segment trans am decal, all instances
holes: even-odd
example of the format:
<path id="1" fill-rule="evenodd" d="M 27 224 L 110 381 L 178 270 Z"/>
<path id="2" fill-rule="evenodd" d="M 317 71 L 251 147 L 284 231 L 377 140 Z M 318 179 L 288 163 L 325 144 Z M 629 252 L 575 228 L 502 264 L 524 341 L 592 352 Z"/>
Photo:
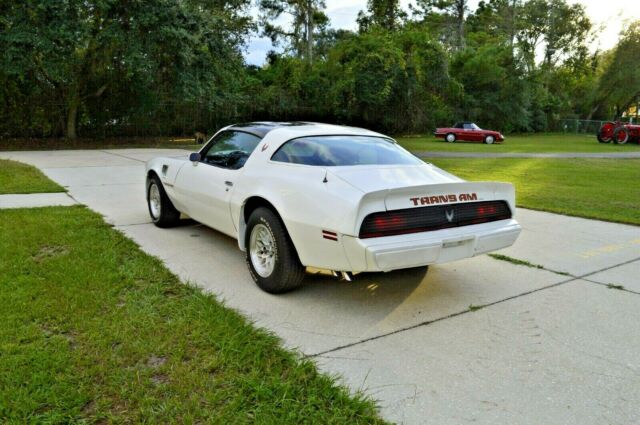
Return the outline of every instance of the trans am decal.
<path id="1" fill-rule="evenodd" d="M 440 204 L 462 202 L 470 201 L 474 201 L 478 199 L 476 193 L 466 194 L 463 193 L 458 195 L 454 194 L 434 196 L 416 197 L 409 198 L 412 202 L 414 206 L 423 205 L 427 205 Z"/>

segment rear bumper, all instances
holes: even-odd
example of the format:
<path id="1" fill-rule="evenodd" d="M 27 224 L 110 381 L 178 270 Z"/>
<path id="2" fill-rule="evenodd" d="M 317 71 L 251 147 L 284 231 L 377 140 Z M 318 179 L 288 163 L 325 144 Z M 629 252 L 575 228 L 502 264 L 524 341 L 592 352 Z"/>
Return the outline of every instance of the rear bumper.
<path id="1" fill-rule="evenodd" d="M 470 257 L 504 248 L 510 246 L 514 243 L 521 231 L 521 226 L 513 219 L 494 222 L 414 234 L 365 239 L 346 236 L 342 239 L 345 252 L 354 272 L 367 271 L 385 271 L 448 262 Z"/>

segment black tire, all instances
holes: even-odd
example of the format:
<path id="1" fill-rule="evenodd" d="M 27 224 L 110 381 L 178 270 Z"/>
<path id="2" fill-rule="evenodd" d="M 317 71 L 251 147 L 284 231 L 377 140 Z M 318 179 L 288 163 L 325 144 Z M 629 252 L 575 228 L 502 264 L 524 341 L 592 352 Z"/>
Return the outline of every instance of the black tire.
<path id="1" fill-rule="evenodd" d="M 154 174 L 147 179 L 147 187 L 146 194 L 149 213 L 153 223 L 158 227 L 165 228 L 176 226 L 180 220 L 180 213 L 174 206 L 166 193 L 160 180 L 157 176 Z M 160 199 L 159 206 L 159 213 L 154 213 L 150 196 L 152 189 L 155 185 L 158 189 Z"/>
<path id="2" fill-rule="evenodd" d="M 611 141 L 611 139 L 603 139 L 599 132 L 597 135 L 597 139 L 599 143 L 610 143 Z"/>
<path id="3" fill-rule="evenodd" d="M 305 274 L 305 267 L 301 264 L 294 246 L 280 218 L 270 209 L 263 207 L 258 207 L 251 215 L 247 224 L 245 239 L 245 259 L 252 278 L 260 288 L 266 292 L 274 294 L 284 293 L 298 288 L 302 285 Z M 258 230 L 266 228 L 275 244 L 272 255 L 276 258 L 271 273 L 265 276 L 259 273 L 253 263 L 252 257 L 251 238 L 253 230 L 259 225 L 263 225 Z"/>
<path id="4" fill-rule="evenodd" d="M 445 135 L 445 141 L 451 143 L 455 142 L 457 138 L 456 138 L 455 134 L 451 133 L 449 133 Z M 449 137 L 450 136 L 452 137 Z"/>
<path id="5" fill-rule="evenodd" d="M 619 144 L 626 144 L 629 140 L 630 136 L 630 132 L 629 131 L 626 127 L 622 126 L 615 128 L 613 134 L 613 139 L 614 143 Z M 619 133 L 623 133 L 624 137 L 621 139 L 618 138 Z"/>
<path id="6" fill-rule="evenodd" d="M 495 136 L 489 135 L 487 135 L 484 140 L 484 143 L 487 144 L 491 144 L 495 143 L 496 139 Z"/>

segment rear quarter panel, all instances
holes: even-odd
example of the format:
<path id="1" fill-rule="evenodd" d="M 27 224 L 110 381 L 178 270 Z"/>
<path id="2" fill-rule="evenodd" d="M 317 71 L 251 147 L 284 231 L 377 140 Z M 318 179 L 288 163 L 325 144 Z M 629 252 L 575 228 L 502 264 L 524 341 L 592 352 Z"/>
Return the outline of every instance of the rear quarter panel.
<path id="1" fill-rule="evenodd" d="M 355 215 L 362 192 L 340 179 L 328 175 L 326 183 L 324 179 L 327 174 L 325 168 L 275 162 L 269 161 L 256 168 L 247 167 L 234 191 L 231 204 L 233 220 L 242 225 L 244 205 L 249 198 L 256 196 L 265 199 L 273 205 L 282 219 L 303 265 L 336 270 L 350 270 L 350 266 L 344 251 L 341 239 L 344 234 L 354 234 Z M 323 230 L 338 234 L 338 242 L 323 237 Z"/>

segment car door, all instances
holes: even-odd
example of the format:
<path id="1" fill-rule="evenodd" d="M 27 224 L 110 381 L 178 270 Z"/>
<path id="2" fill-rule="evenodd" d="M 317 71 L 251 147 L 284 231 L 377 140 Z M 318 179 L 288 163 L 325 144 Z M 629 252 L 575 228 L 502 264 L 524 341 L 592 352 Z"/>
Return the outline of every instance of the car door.
<path id="1" fill-rule="evenodd" d="M 482 136 L 478 130 L 477 130 L 475 125 L 471 124 L 464 124 L 464 127 L 466 136 L 466 140 L 471 141 L 480 141 L 482 137 Z"/>
<path id="2" fill-rule="evenodd" d="M 455 126 L 455 131 L 456 139 L 464 141 L 467 140 L 467 133 L 464 127 L 464 123 L 457 123 Z"/>
<path id="3" fill-rule="evenodd" d="M 214 137 L 200 152 L 199 160 L 184 165 L 179 171 L 174 186 L 174 190 L 180 202 L 185 208 L 185 213 L 196 220 L 231 236 L 235 236 L 237 231 L 236 226 L 232 219 L 229 203 L 233 189 L 233 185 L 241 174 L 244 164 L 262 138 L 251 134 L 239 131 L 223 131 Z"/>

